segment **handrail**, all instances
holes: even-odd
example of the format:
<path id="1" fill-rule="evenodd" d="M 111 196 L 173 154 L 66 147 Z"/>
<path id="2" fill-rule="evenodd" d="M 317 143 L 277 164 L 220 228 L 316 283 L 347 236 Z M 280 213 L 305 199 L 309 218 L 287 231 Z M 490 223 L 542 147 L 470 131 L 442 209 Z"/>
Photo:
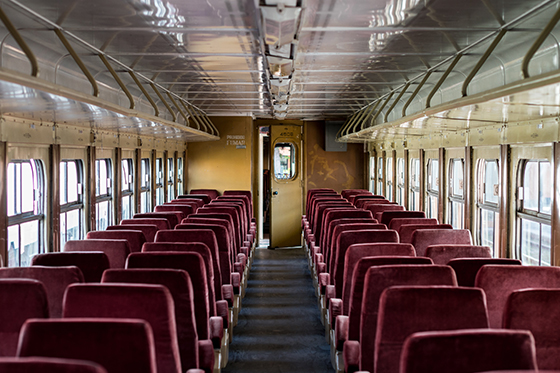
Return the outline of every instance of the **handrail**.
<path id="1" fill-rule="evenodd" d="M 560 19 L 560 7 L 555 13 L 551 19 L 539 35 L 524 57 L 522 64 L 522 75 L 524 79 L 531 77 L 528 70 L 529 68 L 529 64 L 531 60 L 538 50 L 548 35 L 549 35 Z"/>
<path id="2" fill-rule="evenodd" d="M 157 118 L 159 115 L 159 110 L 156 104 L 143 86 L 136 76 L 136 75 L 133 70 L 129 70 L 128 72 L 129 74 L 137 85 L 144 95 L 148 100 L 154 109 L 155 113 L 154 114 Z"/>
<path id="3" fill-rule="evenodd" d="M 116 72 L 110 64 L 105 56 L 106 55 L 100 54 L 99 56 L 102 61 L 109 71 L 115 80 L 124 92 L 128 98 L 130 103 L 130 109 L 134 109 L 135 105 L 135 103 L 132 95 L 126 86 L 117 74 Z"/>
<path id="4" fill-rule="evenodd" d="M 165 106 L 171 115 L 173 119 L 173 122 L 176 122 L 177 118 L 175 113 L 161 94 L 157 88 L 154 83 L 150 82 L 149 84 L 159 98 Z"/>
<path id="5" fill-rule="evenodd" d="M 411 82 L 407 82 L 405 86 L 397 97 L 393 103 L 389 108 L 385 114 L 384 118 L 384 122 L 387 122 L 388 118 L 389 115 L 394 108 L 400 100 L 404 94 L 411 84 Z"/>
<path id="6" fill-rule="evenodd" d="M 374 117 L 372 118 L 370 127 L 373 126 L 375 121 L 381 113 L 382 111 L 385 107 L 394 94 L 395 91 L 394 90 L 390 92 L 390 93 L 381 106 L 378 110 Z"/>
<path id="7" fill-rule="evenodd" d="M 37 60 L 32 50 L 27 44 L 21 35 L 4 12 L 0 6 L 0 18 L 8 30 L 27 57 L 31 65 L 32 70 L 30 74 L 34 77 L 39 77 L 39 68 Z"/>
<path id="8" fill-rule="evenodd" d="M 175 106 L 185 121 L 185 122 L 188 127 L 188 118 L 184 112 L 177 103 L 172 96 L 168 90 L 166 93 L 169 98 L 174 106 Z"/>
<path id="9" fill-rule="evenodd" d="M 432 99 L 436 92 L 441 86 L 463 55 L 462 53 L 458 53 L 455 58 L 435 85 L 429 94 L 426 100 L 426 108 L 429 108 L 431 103 L 431 99 Z"/>

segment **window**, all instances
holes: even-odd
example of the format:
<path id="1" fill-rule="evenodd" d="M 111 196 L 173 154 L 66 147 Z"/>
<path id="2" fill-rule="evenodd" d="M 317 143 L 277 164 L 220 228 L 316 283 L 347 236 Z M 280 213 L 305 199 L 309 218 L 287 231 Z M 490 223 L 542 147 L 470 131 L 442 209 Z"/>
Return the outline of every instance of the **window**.
<path id="1" fill-rule="evenodd" d="M 121 219 L 131 219 L 134 214 L 134 176 L 133 159 L 122 159 L 121 163 L 122 171 L 121 187 L 122 195 L 122 206 Z"/>
<path id="2" fill-rule="evenodd" d="M 451 159 L 449 166 L 449 189 L 448 193 L 449 197 L 449 222 L 454 228 L 459 229 L 464 228 L 464 210 L 465 206 L 463 185 L 464 171 L 464 163 L 463 159 Z"/>
<path id="3" fill-rule="evenodd" d="M 62 249 L 67 241 L 74 240 L 83 239 L 83 169 L 81 160 L 64 160 L 60 162 L 60 247 Z"/>
<path id="4" fill-rule="evenodd" d="M 141 158 L 141 171 L 140 175 L 141 179 L 140 186 L 140 213 L 151 212 L 151 181 L 150 158 Z"/>
<path id="5" fill-rule="evenodd" d="M 296 159 L 295 148 L 293 144 L 289 143 L 277 143 L 274 148 L 274 170 L 275 178 L 279 180 L 289 180 L 294 178 L 296 174 Z"/>
<path id="6" fill-rule="evenodd" d="M 164 186 L 163 163 L 163 159 L 161 158 L 157 158 L 156 161 L 156 170 L 155 168 L 156 174 L 156 205 L 162 205 L 164 202 Z"/>
<path id="7" fill-rule="evenodd" d="M 518 207 L 517 216 L 519 233 L 519 249 L 523 264 L 532 265 L 551 265 L 551 219 L 552 197 L 552 172 L 550 163 L 547 161 L 541 161 L 531 160 L 529 161 L 522 161 L 520 180 L 518 194 Z"/>
<path id="8" fill-rule="evenodd" d="M 498 160 L 479 160 L 477 167 L 477 221 L 478 228 L 477 231 L 477 238 L 479 245 L 488 246 L 493 250 L 495 257 L 498 246 L 499 203 L 499 165 Z"/>
<path id="9" fill-rule="evenodd" d="M 379 157 L 377 161 L 378 171 L 377 189 L 376 194 L 380 195 L 384 195 L 383 188 L 384 181 L 383 168 L 383 158 Z"/>
<path id="10" fill-rule="evenodd" d="M 370 192 L 375 193 L 375 174 L 376 170 L 375 165 L 375 157 L 370 157 L 370 165 L 369 169 L 370 175 L 370 183 L 369 188 Z"/>
<path id="11" fill-rule="evenodd" d="M 439 160 L 435 159 L 428 159 L 427 180 L 427 187 L 426 191 L 427 201 L 427 209 L 426 213 L 428 218 L 438 218 L 438 212 L 439 190 Z"/>
<path id="12" fill-rule="evenodd" d="M 112 196 L 111 159 L 97 159 L 96 162 L 96 230 L 105 230 L 108 225 L 112 224 Z"/>
<path id="13" fill-rule="evenodd" d="M 396 184 L 397 182 L 396 189 L 397 187 L 396 194 L 396 202 L 400 205 L 404 205 L 405 190 L 404 177 L 404 169 L 405 163 L 403 158 L 398 158 L 397 161 L 396 174 L 397 172 L 396 179 Z"/>
<path id="14" fill-rule="evenodd" d="M 420 210 L 420 159 L 416 158 L 411 159 L 410 176 L 410 210 L 414 210 L 416 211 Z"/>
<path id="15" fill-rule="evenodd" d="M 18 160 L 9 163 L 7 177 L 8 193 L 8 256 L 7 261 L 9 267 L 29 266 L 33 256 L 43 251 L 43 229 L 44 216 L 43 211 L 44 207 L 43 196 L 44 176 L 41 162 L 33 160 Z"/>
<path id="16" fill-rule="evenodd" d="M 178 195 L 184 194 L 184 189 L 183 176 L 184 172 L 183 165 L 183 158 L 178 158 L 177 161 L 177 191 Z"/>
<path id="17" fill-rule="evenodd" d="M 175 198 L 174 185 L 174 158 L 168 158 L 167 162 L 168 168 L 167 182 L 168 202 L 174 199 Z"/>
<path id="18" fill-rule="evenodd" d="M 391 157 L 386 159 L 386 176 L 387 174 L 386 181 L 387 179 L 386 188 L 386 198 L 391 201 L 393 201 L 393 158 Z"/>

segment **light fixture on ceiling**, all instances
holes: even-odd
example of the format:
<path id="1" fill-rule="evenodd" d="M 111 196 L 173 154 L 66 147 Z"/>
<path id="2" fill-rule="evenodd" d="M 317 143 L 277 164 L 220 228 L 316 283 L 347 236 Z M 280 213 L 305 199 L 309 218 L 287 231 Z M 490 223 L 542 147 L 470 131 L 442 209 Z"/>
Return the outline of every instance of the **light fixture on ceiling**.
<path id="1" fill-rule="evenodd" d="M 287 112 L 275 112 L 274 115 L 275 118 L 281 120 L 285 119 L 287 116 Z"/>
<path id="2" fill-rule="evenodd" d="M 288 105 L 286 104 L 275 104 L 273 107 L 275 112 L 286 112 L 288 108 Z"/>
<path id="3" fill-rule="evenodd" d="M 286 7 L 284 2 L 278 2 L 277 6 L 264 6 L 260 7 L 262 22 L 264 33 L 264 39 L 266 44 L 280 47 L 284 45 L 292 43 L 298 30 L 299 21 L 301 14 L 301 8 L 295 7 Z"/>
<path id="4" fill-rule="evenodd" d="M 271 79 L 270 82 L 271 86 L 270 87 L 271 94 L 277 96 L 286 96 L 288 95 L 290 91 L 291 79 Z"/>
<path id="5" fill-rule="evenodd" d="M 293 60 L 291 59 L 282 58 L 267 56 L 268 66 L 271 77 L 281 79 L 289 78 L 293 72 Z"/>

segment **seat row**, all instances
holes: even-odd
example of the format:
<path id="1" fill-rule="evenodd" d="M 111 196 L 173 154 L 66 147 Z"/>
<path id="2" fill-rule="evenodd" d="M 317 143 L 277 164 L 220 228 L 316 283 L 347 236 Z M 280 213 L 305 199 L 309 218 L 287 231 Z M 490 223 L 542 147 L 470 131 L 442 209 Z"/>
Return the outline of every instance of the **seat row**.
<path id="1" fill-rule="evenodd" d="M 252 216 L 251 195 L 246 191 L 225 191 L 223 197 L 203 189 L 156 207 L 153 213 L 138 214 L 105 231 L 89 232 L 85 240 L 67 242 L 62 253 L 39 254 L 33 258 L 31 268 L 0 268 L 0 297 L 17 307 L 4 307 L 0 327 L 11 337 L 0 340 L 0 356 L 43 356 L 53 358 L 72 358 L 97 362 L 109 372 L 175 372 L 200 369 L 205 372 L 218 372 L 227 365 L 229 347 L 246 285 L 255 245 L 255 226 Z M 23 303 L 36 305 L 29 313 L 19 312 L 17 306 Z M 130 346 L 130 356 L 116 356 L 114 352 L 122 350 L 122 346 Z M 142 359 L 132 362 L 137 354 L 143 354 Z M 14 302 L 16 294 L 20 294 L 23 300 Z M 34 297 L 38 299 L 35 303 L 27 300 Z"/>
<path id="2" fill-rule="evenodd" d="M 487 330 L 436 333 L 428 331 L 491 328 L 529 329 L 535 334 L 539 367 L 545 369 L 560 369 L 560 361 L 554 362 L 560 343 L 550 343 L 559 330 L 548 326 L 550 318 L 531 317 L 534 313 L 547 314 L 546 310 L 560 305 L 560 289 L 556 289 L 559 273 L 557 268 L 522 267 L 517 259 L 492 259 L 487 248 L 444 241 L 453 239 L 453 233 L 442 234 L 434 229 L 419 230 L 409 236 L 424 235 L 423 256 L 433 251 L 432 258 L 417 255 L 414 245 L 396 240 L 384 242 L 389 236 L 373 225 L 378 224 L 366 210 L 348 205 L 349 200 L 382 199 L 365 191 L 352 191 L 350 196 L 337 195 L 332 191 L 323 190 L 317 193 L 325 200 L 332 197 L 331 206 L 323 208 L 312 190 L 308 195 L 307 214 L 302 219 L 302 229 L 311 268 L 315 276 L 328 339 L 331 344 L 333 365 L 340 371 L 354 372 L 360 370 L 374 372 L 461 371 L 478 371 L 494 369 L 535 369 L 531 352 L 523 353 L 518 349 L 516 355 L 528 357 L 522 365 L 500 360 L 500 352 L 494 348 L 480 349 L 488 338 L 511 338 L 534 347 L 531 333 Z M 442 357 L 447 344 L 453 337 L 457 346 L 465 340 L 478 340 L 470 351 L 488 357 L 480 366 L 465 369 L 456 364 L 462 351 L 448 351 Z M 425 228 L 438 222 L 425 222 L 422 216 L 402 218 L 407 212 L 401 209 L 384 211 L 379 218 L 385 226 L 400 228 L 406 225 L 406 219 L 418 219 L 412 223 Z M 318 236 L 320 245 L 328 245 L 333 239 L 344 252 L 337 257 L 342 262 L 330 273 L 322 270 L 322 249 L 314 243 Z M 423 337 L 446 341 L 440 351 L 432 350 L 433 355 L 421 353 L 432 340 L 418 350 L 414 350 Z M 434 247 L 431 243 L 442 236 L 445 244 Z M 323 280 L 337 272 L 335 284 Z M 531 287 L 542 288 L 547 290 L 520 290 Z M 434 361 L 442 362 L 441 367 L 436 367 Z M 444 228 L 446 232 L 461 231 Z M 307 216 L 315 216 L 312 221 L 307 220 Z M 543 329 L 551 333 L 545 336 Z M 322 209 L 322 215 L 316 212 Z"/>

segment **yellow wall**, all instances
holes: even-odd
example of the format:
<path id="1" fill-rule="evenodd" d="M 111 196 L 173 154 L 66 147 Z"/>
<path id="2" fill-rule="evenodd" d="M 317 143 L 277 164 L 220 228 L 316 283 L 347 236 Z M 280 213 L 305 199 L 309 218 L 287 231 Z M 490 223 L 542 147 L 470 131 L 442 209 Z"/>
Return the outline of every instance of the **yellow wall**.
<path id="1" fill-rule="evenodd" d="M 225 190 L 239 189 L 244 190 L 251 190 L 251 173 L 252 169 L 251 160 L 253 143 L 252 138 L 253 121 L 251 117 L 212 117 L 211 119 L 219 131 L 221 140 L 209 142 L 196 142 L 188 144 L 187 157 L 187 186 L 188 190 L 195 189 L 217 189 L 221 194 Z M 244 142 L 245 149 L 238 148 L 237 144 Z M 244 135 L 244 139 L 235 138 Z"/>

